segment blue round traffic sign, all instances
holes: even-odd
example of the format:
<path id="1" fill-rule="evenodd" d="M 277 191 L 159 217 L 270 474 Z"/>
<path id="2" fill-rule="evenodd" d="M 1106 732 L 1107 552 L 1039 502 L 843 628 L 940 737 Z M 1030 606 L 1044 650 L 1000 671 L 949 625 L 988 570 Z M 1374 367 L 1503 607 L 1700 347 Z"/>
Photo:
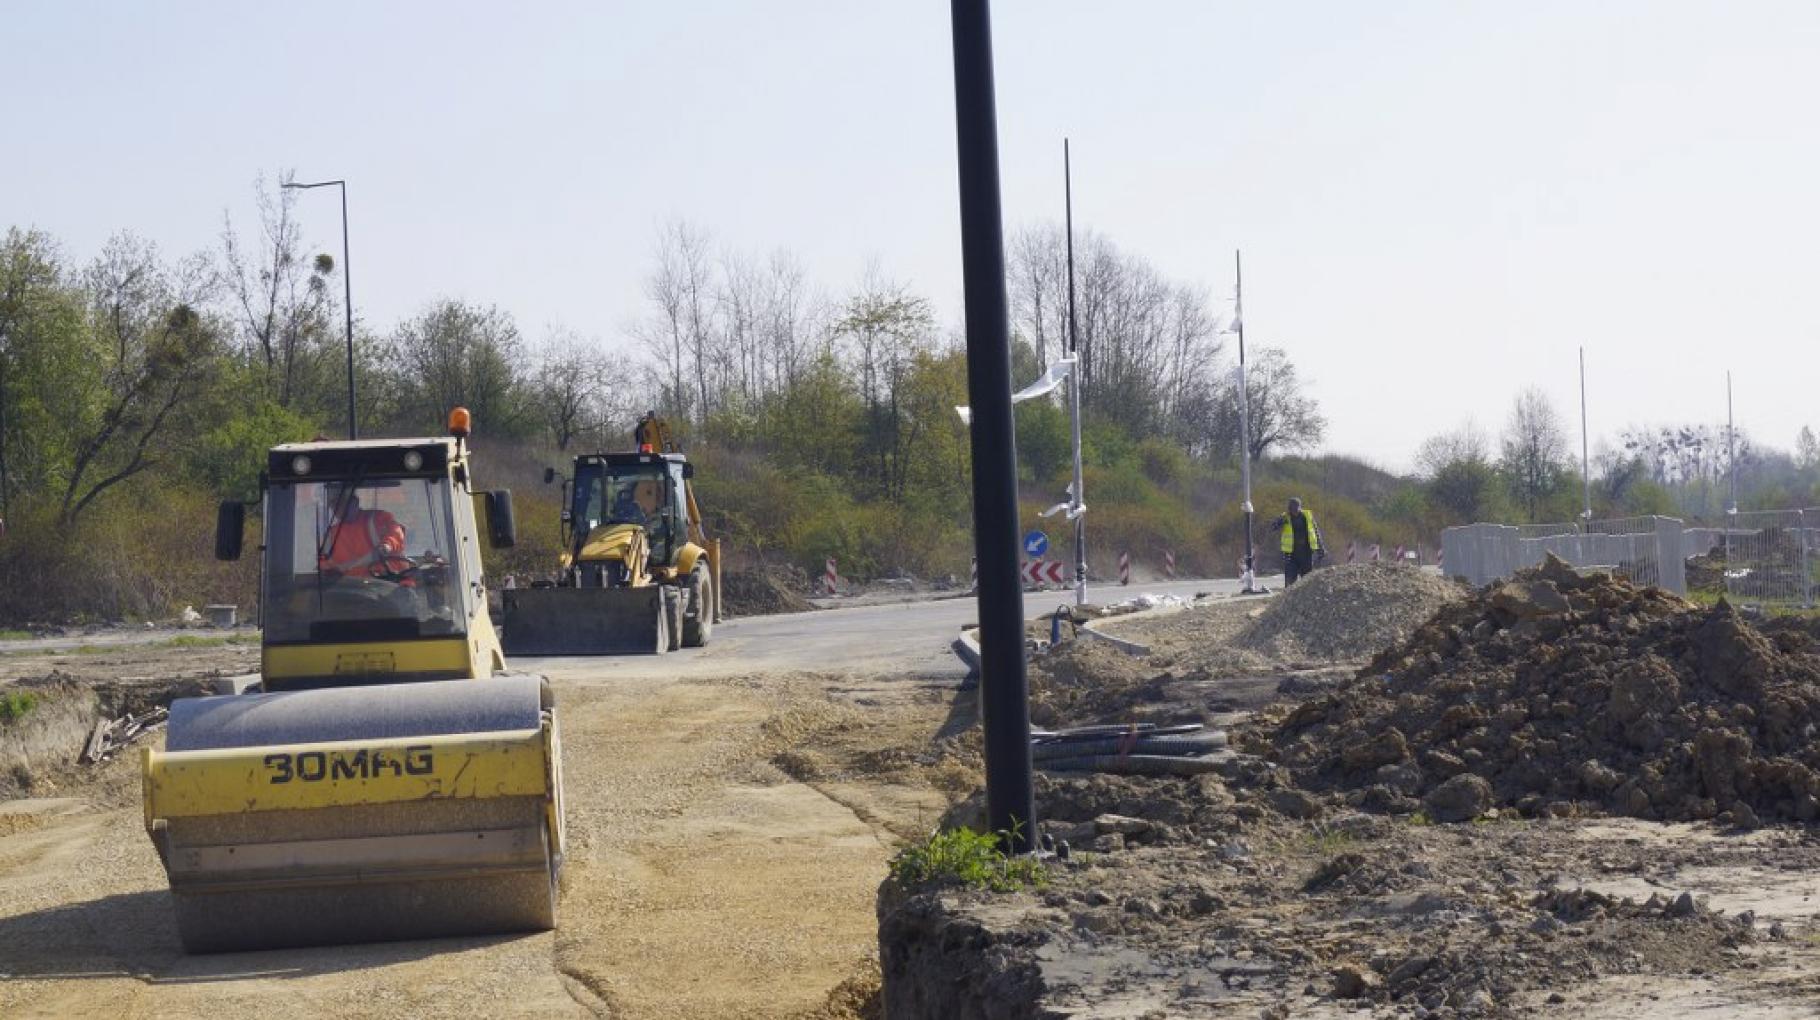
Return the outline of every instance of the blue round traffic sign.
<path id="1" fill-rule="evenodd" d="M 1034 530 L 1024 536 L 1023 543 L 1024 552 L 1031 557 L 1041 557 L 1048 551 L 1049 541 L 1045 533 L 1039 530 Z"/>

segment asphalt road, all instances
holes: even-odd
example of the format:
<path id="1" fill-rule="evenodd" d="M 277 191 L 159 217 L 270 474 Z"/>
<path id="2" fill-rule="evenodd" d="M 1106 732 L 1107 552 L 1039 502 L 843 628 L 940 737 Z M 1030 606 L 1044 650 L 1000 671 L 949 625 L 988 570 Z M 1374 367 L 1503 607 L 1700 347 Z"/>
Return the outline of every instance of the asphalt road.
<path id="1" fill-rule="evenodd" d="M 512 657 L 510 667 L 574 683 L 609 683 L 617 679 L 654 676 L 693 677 L 796 671 L 962 677 L 966 671 L 950 648 L 961 628 L 977 620 L 976 599 L 964 597 L 826 609 L 812 612 L 729 620 L 717 626 L 707 648 L 682 650 L 659 656 L 585 657 Z M 1147 593 L 1192 597 L 1198 593 L 1234 594 L 1240 589 L 1236 579 L 1204 579 L 1140 584 L 1089 586 L 1088 598 L 1091 602 L 1112 603 Z M 1024 595 L 1025 614 L 1032 619 L 1072 600 L 1072 591 L 1049 591 Z"/>

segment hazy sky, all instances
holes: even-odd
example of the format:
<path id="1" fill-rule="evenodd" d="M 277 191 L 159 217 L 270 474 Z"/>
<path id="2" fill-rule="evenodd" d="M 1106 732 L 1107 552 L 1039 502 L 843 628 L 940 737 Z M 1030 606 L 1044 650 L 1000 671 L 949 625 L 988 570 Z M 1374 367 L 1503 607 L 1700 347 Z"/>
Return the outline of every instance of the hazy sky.
<path id="1" fill-rule="evenodd" d="M 1724 369 L 1734 369 L 1740 427 L 1783 447 L 1811 420 L 1820 306 L 1813 298 L 1820 224 L 1820 4 L 1801 2 L 1074 3 L 1002 0 L 995 7 L 1001 153 L 1008 227 L 1061 215 L 1060 138 L 1074 138 L 1077 225 L 1100 231 L 1175 277 L 1229 291 L 1233 249 L 1245 249 L 1247 340 L 1290 349 L 1331 419 L 1328 447 L 1401 468 L 1422 437 L 1471 417 L 1498 428 L 1518 387 L 1542 385 L 1566 414 L 1577 404 L 1576 347 L 1588 347 L 1594 441 L 1631 423 L 1724 418 Z M 355 301 L 360 316 L 382 328 L 444 295 L 500 304 L 535 338 L 557 322 L 618 344 L 635 316 L 658 225 L 684 216 L 738 249 L 792 248 L 834 292 L 858 282 L 868 262 L 932 296 L 948 320 L 959 320 L 959 248 L 948 11 L 944 2 L 552 3 L 96 3 L 1 0 L 0 224 L 42 227 L 84 260 L 114 231 L 130 227 L 175 255 L 216 244 L 224 210 L 251 227 L 254 178 L 282 171 L 349 179 Z M 314 246 L 335 251 L 339 224 L 332 190 L 299 203 Z"/>

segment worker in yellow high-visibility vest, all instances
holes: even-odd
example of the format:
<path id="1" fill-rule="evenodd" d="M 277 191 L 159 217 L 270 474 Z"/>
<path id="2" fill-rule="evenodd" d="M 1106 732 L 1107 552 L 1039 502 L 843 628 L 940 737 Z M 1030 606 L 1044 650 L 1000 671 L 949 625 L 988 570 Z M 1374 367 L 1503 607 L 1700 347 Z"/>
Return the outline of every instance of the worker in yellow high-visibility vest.
<path id="1" fill-rule="evenodd" d="M 1276 523 L 1280 536 L 1280 547 L 1284 561 L 1285 586 L 1293 584 L 1297 579 L 1311 572 L 1317 559 L 1324 559 L 1325 553 L 1312 511 L 1304 510 L 1301 499 L 1293 497 L 1288 500 L 1287 513 L 1279 517 Z"/>

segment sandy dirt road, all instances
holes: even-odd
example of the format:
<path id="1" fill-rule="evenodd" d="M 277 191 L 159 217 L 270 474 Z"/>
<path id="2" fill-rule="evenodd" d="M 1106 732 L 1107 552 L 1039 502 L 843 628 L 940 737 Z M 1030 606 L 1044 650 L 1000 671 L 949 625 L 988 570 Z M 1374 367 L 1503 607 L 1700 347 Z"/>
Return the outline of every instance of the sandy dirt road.
<path id="1" fill-rule="evenodd" d="M 951 616 L 971 611 L 950 603 L 868 654 L 853 654 L 854 635 L 879 628 L 865 610 L 733 622 L 704 651 L 641 659 L 545 659 L 514 664 L 549 676 L 557 689 L 563 728 L 570 846 L 558 931 L 546 934 L 192 957 L 179 950 L 161 870 L 140 825 L 136 760 L 115 761 L 84 782 L 61 784 L 55 796 L 0 801 L 0 1016 L 475 1016 L 752 1017 L 839 1016 L 823 1009 L 835 987 L 875 969 L 873 894 L 899 839 L 931 824 L 949 800 L 917 767 L 843 769 L 804 783 L 771 763 L 790 746 L 821 746 L 830 762 L 896 748 L 902 761 L 928 749 L 938 732 L 963 724 L 954 687 L 961 673 L 945 649 Z M 111 668 L 142 677 L 148 664 L 110 649 Z"/>

